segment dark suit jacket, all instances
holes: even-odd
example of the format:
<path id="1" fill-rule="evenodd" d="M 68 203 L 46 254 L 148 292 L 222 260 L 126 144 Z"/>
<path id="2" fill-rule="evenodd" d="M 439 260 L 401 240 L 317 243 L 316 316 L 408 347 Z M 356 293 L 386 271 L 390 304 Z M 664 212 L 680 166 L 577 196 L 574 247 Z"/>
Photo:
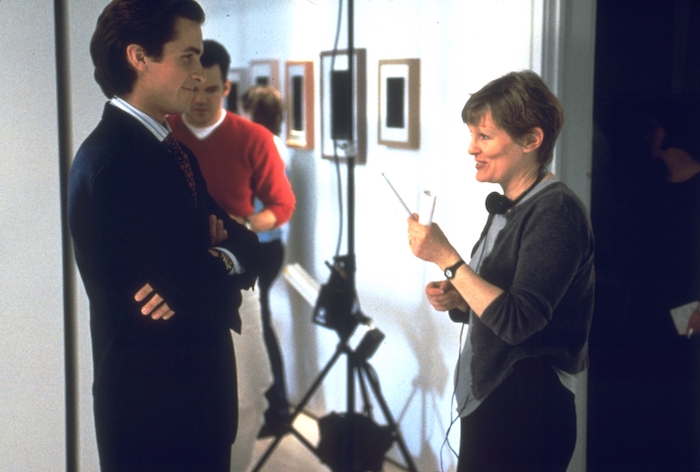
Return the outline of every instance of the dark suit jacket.
<path id="1" fill-rule="evenodd" d="M 72 165 L 69 184 L 69 222 L 79 269 L 89 298 L 94 369 L 94 407 L 101 462 L 136 463 L 144 458 L 182 454 L 210 444 L 233 443 L 237 426 L 237 396 L 235 363 L 230 328 L 240 330 L 240 289 L 253 286 L 259 263 L 259 245 L 256 235 L 230 219 L 210 197 L 195 158 L 191 156 L 199 203 L 196 207 L 183 174 L 163 143 L 133 117 L 107 103 L 101 122 L 81 146 Z M 223 262 L 210 255 L 208 215 L 213 213 L 225 222 L 229 240 L 219 244 L 232 252 L 245 269 L 244 275 L 227 275 Z M 154 320 L 141 314 L 133 295 L 148 281 L 176 313 L 170 320 Z"/>

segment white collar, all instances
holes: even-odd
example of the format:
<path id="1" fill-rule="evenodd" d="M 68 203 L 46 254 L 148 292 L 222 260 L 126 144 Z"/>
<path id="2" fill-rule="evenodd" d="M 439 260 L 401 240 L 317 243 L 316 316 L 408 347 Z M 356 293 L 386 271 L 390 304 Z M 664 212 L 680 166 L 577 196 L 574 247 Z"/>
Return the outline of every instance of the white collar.
<path id="1" fill-rule="evenodd" d="M 144 125 L 148 130 L 152 132 L 157 139 L 162 142 L 170 132 L 170 128 L 166 120 L 165 124 L 158 122 L 150 116 L 119 97 L 114 97 L 108 102 L 112 105 L 131 115 Z"/>

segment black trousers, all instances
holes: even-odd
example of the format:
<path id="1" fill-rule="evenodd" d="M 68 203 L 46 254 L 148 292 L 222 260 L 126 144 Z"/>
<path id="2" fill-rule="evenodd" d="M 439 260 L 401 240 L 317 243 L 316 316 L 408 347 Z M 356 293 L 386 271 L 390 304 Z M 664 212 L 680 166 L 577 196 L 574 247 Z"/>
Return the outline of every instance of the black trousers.
<path id="1" fill-rule="evenodd" d="M 555 371 L 547 362 L 540 359 L 526 359 L 517 363 L 514 370 L 502 384 L 493 391 L 475 411 L 461 420 L 461 434 L 458 472 L 558 471 L 565 472 L 574 450 L 576 438 L 576 421 L 574 395 L 562 385 Z"/>
<path id="2" fill-rule="evenodd" d="M 231 450 L 231 444 L 209 444 L 196 446 L 191 444 L 184 448 L 168 448 L 166 444 L 170 438 L 154 438 L 153 444 L 137 446 L 115 456 L 109 458 L 100 453 L 101 472 L 230 472 Z M 167 447 L 162 447 L 158 443 Z"/>
<path id="3" fill-rule="evenodd" d="M 273 377 L 273 384 L 266 393 L 269 407 L 265 415 L 267 423 L 286 419 L 289 415 L 289 405 L 287 400 L 282 357 L 278 342 L 272 326 L 269 296 L 270 289 L 281 269 L 284 257 L 284 246 L 280 240 L 275 240 L 262 243 L 263 253 L 263 262 L 259 280 L 261 311 L 263 331 L 263 336 L 271 366 Z"/>

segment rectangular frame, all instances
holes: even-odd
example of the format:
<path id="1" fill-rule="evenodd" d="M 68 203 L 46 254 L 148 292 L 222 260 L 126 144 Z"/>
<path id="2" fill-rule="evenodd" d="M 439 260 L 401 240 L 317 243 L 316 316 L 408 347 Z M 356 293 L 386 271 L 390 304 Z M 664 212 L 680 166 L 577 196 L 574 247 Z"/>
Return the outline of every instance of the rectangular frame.
<path id="1" fill-rule="evenodd" d="M 231 89 L 227 98 L 225 108 L 234 113 L 239 114 L 238 104 L 240 96 L 248 89 L 248 69 L 244 68 L 231 68 L 228 73 L 228 79 L 231 85 Z"/>
<path id="2" fill-rule="evenodd" d="M 270 85 L 272 86 L 281 92 L 279 73 L 279 60 L 250 60 L 250 86 L 261 85 Z"/>
<path id="3" fill-rule="evenodd" d="M 305 149 L 314 149 L 315 141 L 314 118 L 315 106 L 314 99 L 315 95 L 314 78 L 314 61 L 286 61 L 285 67 L 286 111 L 286 142 L 287 146 Z"/>
<path id="4" fill-rule="evenodd" d="M 334 57 L 334 51 L 321 51 L 321 145 L 323 158 L 334 159 L 336 154 L 339 159 L 343 160 L 354 154 L 357 163 L 362 164 L 366 163 L 367 145 L 366 95 L 366 49 L 353 49 L 353 58 L 352 97 L 345 97 L 338 89 L 349 86 L 348 79 L 343 73 L 349 73 L 349 59 L 347 50 L 337 50 Z M 349 121 L 352 125 L 352 136 L 340 137 L 334 135 L 334 122 L 337 134 L 342 133 L 341 127 L 348 124 L 339 121 L 347 118 L 342 112 L 347 111 L 351 116 Z M 336 92 L 331 91 L 335 85 Z"/>
<path id="5" fill-rule="evenodd" d="M 406 59 L 380 60 L 378 70 L 379 81 L 378 132 L 378 143 L 390 147 L 408 149 L 419 149 L 420 145 L 420 58 Z"/>

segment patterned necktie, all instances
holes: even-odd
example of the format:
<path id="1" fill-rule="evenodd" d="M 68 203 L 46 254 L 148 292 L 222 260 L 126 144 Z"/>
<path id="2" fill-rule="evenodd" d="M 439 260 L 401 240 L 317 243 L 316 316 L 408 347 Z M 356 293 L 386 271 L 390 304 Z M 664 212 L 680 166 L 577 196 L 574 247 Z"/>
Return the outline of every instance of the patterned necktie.
<path id="1" fill-rule="evenodd" d="M 188 185 L 192 193 L 195 205 L 197 205 L 197 193 L 192 169 L 188 155 L 184 151 L 177 140 L 169 133 L 163 142 L 167 147 L 169 151 L 173 156 L 185 176 Z"/>

